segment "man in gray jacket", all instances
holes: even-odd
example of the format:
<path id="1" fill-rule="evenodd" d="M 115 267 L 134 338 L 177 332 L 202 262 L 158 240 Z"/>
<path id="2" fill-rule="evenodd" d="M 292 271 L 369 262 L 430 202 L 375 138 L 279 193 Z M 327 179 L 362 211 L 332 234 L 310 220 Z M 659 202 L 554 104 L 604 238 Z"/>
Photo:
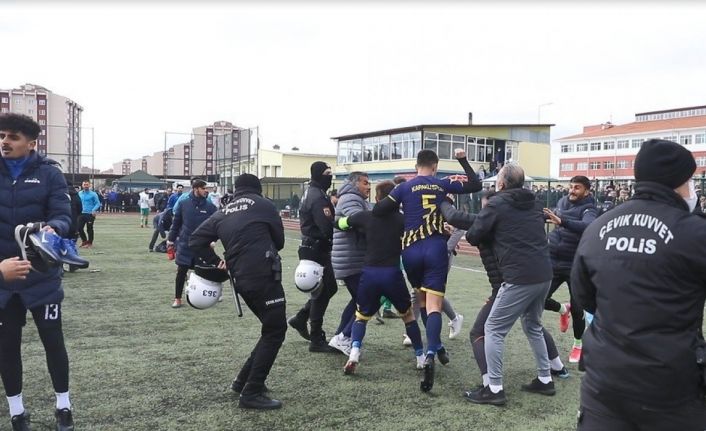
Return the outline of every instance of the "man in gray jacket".
<path id="1" fill-rule="evenodd" d="M 522 390 L 547 395 L 554 395 L 555 391 L 550 372 L 550 363 L 543 335 L 541 319 L 545 299 L 552 280 L 552 269 L 544 226 L 543 210 L 532 192 L 523 188 L 524 172 L 520 166 L 507 164 L 498 174 L 497 187 L 498 192 L 478 214 L 466 237 L 471 244 L 489 243 L 496 257 L 503 280 L 485 324 L 485 350 L 488 367 L 489 385 L 464 395 L 472 403 L 502 405 L 506 402 L 503 386 L 503 367 L 502 360 L 505 337 L 519 317 L 537 363 L 538 376 L 530 384 L 522 386 Z"/>
<path id="2" fill-rule="evenodd" d="M 328 345 L 348 355 L 351 347 L 350 331 L 355 318 L 356 302 L 356 294 L 362 271 L 366 250 L 366 240 L 364 234 L 356 230 L 342 231 L 334 228 L 333 242 L 331 260 L 336 279 L 343 280 L 351 296 L 350 300 L 342 313 L 340 323 L 335 335 L 331 339 Z M 370 185 L 367 173 L 357 171 L 349 174 L 348 178 L 338 192 L 338 201 L 336 205 L 335 214 L 336 219 L 343 217 L 349 217 L 358 212 L 371 210 L 368 201 L 370 190 Z"/>

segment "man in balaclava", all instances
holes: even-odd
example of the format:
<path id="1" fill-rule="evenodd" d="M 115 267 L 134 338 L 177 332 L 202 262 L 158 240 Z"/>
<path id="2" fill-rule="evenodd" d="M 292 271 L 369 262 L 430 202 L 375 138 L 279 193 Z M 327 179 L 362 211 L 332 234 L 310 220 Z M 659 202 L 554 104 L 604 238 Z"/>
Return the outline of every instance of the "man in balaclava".
<path id="1" fill-rule="evenodd" d="M 331 263 L 331 252 L 333 237 L 334 207 L 325 192 L 331 187 L 332 177 L 331 168 L 324 162 L 318 161 L 311 165 L 311 179 L 309 187 L 305 192 L 301 202 L 300 213 L 300 225 L 302 236 L 302 243 L 298 252 L 300 260 L 312 260 L 323 267 L 323 273 L 322 286 L 295 316 L 289 319 L 288 324 L 298 331 L 301 336 L 310 341 L 309 352 L 338 352 L 328 345 L 325 334 L 322 328 L 324 315 L 330 299 L 338 290 Z M 311 332 L 307 329 L 307 318 L 310 322 Z"/>

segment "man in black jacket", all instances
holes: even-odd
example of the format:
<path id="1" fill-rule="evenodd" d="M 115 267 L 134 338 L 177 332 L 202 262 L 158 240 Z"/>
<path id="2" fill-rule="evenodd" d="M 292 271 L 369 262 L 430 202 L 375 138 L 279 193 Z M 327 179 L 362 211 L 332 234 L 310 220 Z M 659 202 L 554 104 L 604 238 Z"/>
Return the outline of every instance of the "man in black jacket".
<path id="1" fill-rule="evenodd" d="M 206 261 L 212 263 L 221 262 L 209 245 L 220 238 L 225 250 L 225 266 L 236 281 L 236 289 L 249 307 L 262 324 L 261 337 L 232 384 L 232 389 L 240 394 L 239 406 L 243 408 L 264 409 L 280 409 L 282 402 L 266 397 L 265 381 L 284 340 L 286 331 L 285 298 L 281 280 L 281 262 L 278 253 L 284 246 L 284 232 L 282 222 L 273 204 L 263 197 L 260 181 L 253 174 L 241 174 L 235 181 L 235 195 L 233 201 L 209 218 L 192 233 L 189 242 L 189 247 Z"/>
<path id="2" fill-rule="evenodd" d="M 596 219 L 598 211 L 593 197 L 590 193 L 590 180 L 584 176 L 576 176 L 570 179 L 569 194 L 561 198 L 554 209 L 545 208 L 544 213 L 548 221 L 556 226 L 549 234 L 549 247 L 553 270 L 553 280 L 545 304 L 545 310 L 560 312 L 560 332 L 567 332 L 570 317 L 573 322 L 574 342 L 569 359 L 569 363 L 578 363 L 580 359 L 582 350 L 582 336 L 585 327 L 584 313 L 571 294 L 570 275 L 572 263 L 581 235 L 588 225 Z M 569 288 L 570 304 L 561 304 L 552 298 L 553 293 L 565 282 Z"/>
<path id="3" fill-rule="evenodd" d="M 331 186 L 332 178 L 331 168 L 324 162 L 318 161 L 311 164 L 311 182 L 302 199 L 300 210 L 300 225 L 302 237 L 302 243 L 298 250 L 299 258 L 314 261 L 324 267 L 323 285 L 314 298 L 308 300 L 302 309 L 288 321 L 290 326 L 298 331 L 300 335 L 306 339 L 310 339 L 309 352 L 339 352 L 328 345 L 325 334 L 322 328 L 324 315 L 331 297 L 337 292 L 337 286 L 331 262 L 331 253 L 333 237 L 334 209 L 330 199 L 326 195 L 326 191 Z M 311 334 L 307 328 L 307 318 L 310 322 Z"/>
<path id="4" fill-rule="evenodd" d="M 697 165 L 691 152 L 677 143 L 661 140 L 649 140 L 643 144 L 635 159 L 634 172 L 636 181 L 634 197 L 598 219 L 586 229 L 577 250 L 571 274 L 573 294 L 584 309 L 595 316 L 584 336 L 583 357 L 586 373 L 582 381 L 578 430 L 702 430 L 706 428 L 706 408 L 703 398 L 703 370 L 697 363 L 698 346 L 703 344 L 701 330 L 706 292 L 706 221 L 700 216 L 691 214 L 697 199 L 692 178 Z"/>
<path id="5" fill-rule="evenodd" d="M 550 364 L 541 324 L 541 316 L 552 276 L 551 265 L 544 227 L 544 220 L 541 205 L 537 203 L 532 192 L 523 188 L 524 172 L 520 166 L 507 164 L 498 174 L 497 187 L 498 192 L 479 213 L 468 230 L 466 238 L 473 245 L 489 242 L 497 259 L 503 280 L 485 325 L 485 350 L 488 367 L 489 385 L 467 395 L 469 401 L 481 404 L 504 404 L 505 396 L 503 388 L 502 357 L 505 337 L 517 319 L 521 318 L 523 328 L 534 354 L 537 365 L 538 375 L 530 384 L 521 386 L 524 391 L 554 396 L 555 391 L 550 372 Z"/>

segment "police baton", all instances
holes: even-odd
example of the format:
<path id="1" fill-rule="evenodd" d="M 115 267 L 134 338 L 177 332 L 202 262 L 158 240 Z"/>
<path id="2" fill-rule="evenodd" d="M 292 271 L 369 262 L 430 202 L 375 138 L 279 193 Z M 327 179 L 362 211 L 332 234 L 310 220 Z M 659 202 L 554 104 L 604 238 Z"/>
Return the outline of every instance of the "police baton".
<path id="1" fill-rule="evenodd" d="M 233 291 L 234 298 L 234 302 L 236 310 L 238 317 L 243 317 L 243 313 L 242 308 L 240 301 L 239 294 L 237 293 L 234 280 L 230 273 L 230 271 L 228 271 L 229 280 Z"/>

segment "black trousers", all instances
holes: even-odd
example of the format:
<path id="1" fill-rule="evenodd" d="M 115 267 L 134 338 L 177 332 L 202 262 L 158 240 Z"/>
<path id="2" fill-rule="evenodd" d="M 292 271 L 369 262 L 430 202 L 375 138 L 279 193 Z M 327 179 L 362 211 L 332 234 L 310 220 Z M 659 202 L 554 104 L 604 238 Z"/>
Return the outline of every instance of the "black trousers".
<path id="1" fill-rule="evenodd" d="M 175 280 L 175 299 L 181 299 L 183 293 L 184 287 L 189 269 L 191 269 L 191 266 L 183 265 L 177 265 L 177 272 Z"/>
<path id="2" fill-rule="evenodd" d="M 86 241 L 92 243 L 94 238 L 94 225 L 95 217 L 91 214 L 81 214 L 78 219 L 78 232 L 82 241 Z M 86 233 L 84 233 L 84 225 L 86 228 Z"/>
<path id="3" fill-rule="evenodd" d="M 560 310 L 561 304 L 552 298 L 553 293 L 565 282 L 569 288 L 570 298 L 571 312 L 573 331 L 575 339 L 581 339 L 585 328 L 584 314 L 583 310 L 571 293 L 570 276 L 571 272 L 571 268 L 553 268 L 553 277 L 547 297 L 545 301 L 545 310 L 559 312 Z"/>
<path id="4" fill-rule="evenodd" d="M 149 250 L 153 250 L 155 246 L 157 240 L 160 235 L 163 240 L 166 236 L 165 232 L 158 229 L 154 229 L 153 234 L 151 240 L 149 244 Z"/>
<path id="5" fill-rule="evenodd" d="M 667 430 L 692 431 L 703 431 L 706 427 L 706 405 L 703 399 L 697 399 L 676 408 L 655 407 L 589 387 L 583 382 L 581 386 L 581 402 L 578 418 L 577 431 L 663 431 Z"/>
<path id="6" fill-rule="evenodd" d="M 312 339 L 316 339 L 321 336 L 322 332 L 323 319 L 331 298 L 334 296 L 338 289 L 331 262 L 330 254 L 320 255 L 316 262 L 324 266 L 324 272 L 322 280 L 323 284 L 322 288 L 318 291 L 317 296 L 308 300 L 303 307 L 297 314 L 298 316 L 309 319 L 311 325 Z"/>
<path id="7" fill-rule="evenodd" d="M 5 308 L 0 310 L 0 374 L 7 397 L 18 395 L 22 392 L 22 366 L 21 351 L 22 329 L 26 322 L 26 314 L 27 310 L 18 295 L 13 295 Z M 69 388 L 69 361 L 64 342 L 61 319 L 62 311 L 61 304 L 49 304 L 38 306 L 30 309 L 46 354 L 47 365 L 54 389 L 58 393 L 68 392 Z"/>
<path id="8" fill-rule="evenodd" d="M 237 290 L 246 304 L 262 324 L 260 337 L 253 350 L 238 374 L 235 380 L 244 384 L 241 396 L 255 395 L 263 392 L 265 382 L 284 340 L 287 328 L 284 291 L 280 282 L 269 278 L 237 281 Z"/>

